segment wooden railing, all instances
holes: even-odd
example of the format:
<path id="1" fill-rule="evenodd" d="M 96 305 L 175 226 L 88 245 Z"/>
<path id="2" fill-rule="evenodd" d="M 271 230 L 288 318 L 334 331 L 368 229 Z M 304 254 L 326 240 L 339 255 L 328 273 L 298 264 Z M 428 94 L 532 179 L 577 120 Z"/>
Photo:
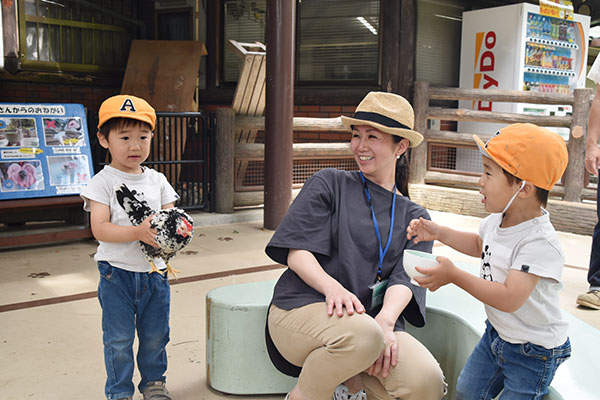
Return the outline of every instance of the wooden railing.
<path id="1" fill-rule="evenodd" d="M 509 123 L 527 122 L 547 127 L 562 127 L 571 128 L 567 146 L 569 154 L 569 162 L 563 178 L 563 186 L 556 185 L 551 194 L 561 196 L 565 201 L 579 202 L 584 197 L 595 198 L 595 191 L 584 188 L 585 177 L 584 158 L 587 121 L 592 95 L 592 89 L 575 89 L 573 93 L 565 94 L 540 93 L 536 92 L 432 87 L 426 82 L 416 82 L 414 96 L 415 130 L 424 133 L 425 141 L 412 151 L 410 168 L 411 174 L 411 183 L 431 183 L 453 186 L 476 186 L 477 178 L 453 173 L 434 172 L 427 169 L 428 145 L 432 143 L 440 143 L 448 145 L 469 146 L 476 148 L 472 137 L 473 133 L 478 134 L 485 142 L 492 135 L 483 135 L 478 132 L 466 133 L 451 132 L 431 129 L 427 128 L 427 120 L 432 119 L 451 121 L 467 121 Z M 573 109 L 572 115 L 558 116 L 527 115 L 486 111 L 432 107 L 430 105 L 431 100 L 457 100 L 538 104 L 571 105 Z"/>
<path id="2" fill-rule="evenodd" d="M 235 143 L 233 131 L 241 129 L 264 131 L 265 117 L 236 116 L 232 110 L 227 108 L 217 109 L 217 135 L 215 143 L 216 163 L 216 212 L 232 212 L 234 207 L 257 205 L 263 203 L 263 191 L 235 191 L 236 186 L 233 173 L 235 161 L 246 160 L 264 160 L 264 143 Z M 293 159 L 352 158 L 349 143 L 293 143 Z M 312 132 L 345 132 L 340 118 L 318 118 L 297 117 L 293 119 L 293 131 Z"/>
<path id="3" fill-rule="evenodd" d="M 596 220 L 595 203 L 581 203 L 582 198 L 595 199 L 595 189 L 584 188 L 585 176 L 584 157 L 587 120 L 592 94 L 591 89 L 577 89 L 571 94 L 551 94 L 515 91 L 483 90 L 433 87 L 424 82 L 416 82 L 413 105 L 415 112 L 415 130 L 423 133 L 425 139 L 422 144 L 410 151 L 411 198 L 429 209 L 479 216 L 487 215 L 481 203 L 481 197 L 477 191 L 456 189 L 468 187 L 476 188 L 478 178 L 475 174 L 467 175 L 456 172 L 443 172 L 428 170 L 428 146 L 435 143 L 444 145 L 476 148 L 471 133 L 442 131 L 427 128 L 427 120 L 498 122 L 502 123 L 529 122 L 548 127 L 565 127 L 570 129 L 568 144 L 569 162 L 561 184 L 553 189 L 548 207 L 555 227 L 560 230 L 590 235 Z M 217 133 L 215 142 L 216 172 L 216 203 L 215 208 L 217 212 L 232 212 L 235 207 L 263 204 L 263 191 L 235 192 L 234 167 L 236 160 L 264 160 L 264 143 L 235 143 L 234 131 L 239 128 L 264 130 L 264 117 L 236 116 L 231 108 L 217 109 Z M 572 105 L 573 115 L 561 116 L 526 115 L 434 107 L 430 106 L 431 100 L 467 100 L 540 104 Z M 329 157 L 334 158 L 352 158 L 349 143 L 293 143 L 293 160 Z M 314 132 L 345 132 L 340 118 L 316 118 L 294 117 L 293 122 L 293 131 Z M 474 132 L 484 140 L 492 136 Z"/>

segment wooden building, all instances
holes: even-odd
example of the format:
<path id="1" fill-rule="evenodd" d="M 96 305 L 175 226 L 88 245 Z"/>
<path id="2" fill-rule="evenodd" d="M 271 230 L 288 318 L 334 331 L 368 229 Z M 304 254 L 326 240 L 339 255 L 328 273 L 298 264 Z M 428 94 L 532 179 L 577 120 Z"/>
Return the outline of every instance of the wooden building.
<path id="1" fill-rule="evenodd" d="M 266 0 L 58 0 L 50 2 L 39 0 L 11 0 L 2 2 L 2 44 L 4 57 L 0 64 L 0 102 L 80 102 L 93 114 L 103 99 L 120 91 L 131 40 L 203 40 L 209 52 L 200 68 L 197 99 L 201 109 L 231 104 L 239 70 L 239 60 L 226 44 L 228 39 L 264 42 Z M 413 81 L 420 80 L 446 86 L 458 86 L 461 16 L 463 11 L 519 2 L 514 0 L 303 0 L 297 2 L 295 76 L 295 111 L 298 116 L 332 116 L 352 112 L 355 105 L 370 90 L 392 91 L 410 97 Z M 600 9 L 594 9 L 595 2 L 576 0 L 573 4 L 578 11 L 600 16 Z M 339 140 L 339 135 L 326 135 L 315 139 Z M 297 136 L 296 140 L 315 140 L 314 135 Z"/>
<path id="2" fill-rule="evenodd" d="M 90 137 L 94 134 L 98 107 L 104 99 L 121 91 L 133 40 L 195 40 L 204 42 L 207 52 L 200 64 L 193 103 L 200 111 L 232 106 L 242 62 L 228 44 L 229 40 L 265 43 L 266 11 L 267 0 L 3 0 L 1 12 L 0 102 L 23 103 L 82 103 L 86 108 Z M 325 118 L 351 114 L 367 92 L 376 90 L 396 92 L 412 100 L 415 81 L 425 81 L 434 86 L 458 87 L 459 77 L 462 13 L 466 11 L 523 2 L 516 0 L 295 0 L 294 116 Z M 342 142 L 350 140 L 346 132 L 306 130 L 294 132 L 294 142 Z M 592 26 L 600 22 L 600 5 L 597 1 L 573 0 L 575 12 L 592 15 Z M 439 130 L 455 131 L 455 123 L 442 121 Z"/>

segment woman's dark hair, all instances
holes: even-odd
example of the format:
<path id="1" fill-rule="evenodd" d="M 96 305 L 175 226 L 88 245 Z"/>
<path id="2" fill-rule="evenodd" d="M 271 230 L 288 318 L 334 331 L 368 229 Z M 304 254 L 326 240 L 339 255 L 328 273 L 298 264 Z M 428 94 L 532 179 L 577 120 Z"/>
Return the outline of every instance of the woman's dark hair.
<path id="1" fill-rule="evenodd" d="M 400 157 L 397 161 L 396 164 L 395 180 L 397 188 L 402 194 L 408 198 L 410 198 L 408 192 L 409 168 L 407 154 L 408 148 Z M 404 138 L 396 135 L 392 135 L 395 143 L 399 143 Z"/>
<path id="2" fill-rule="evenodd" d="M 534 185 L 536 191 L 535 196 L 539 203 L 545 208 L 547 204 L 549 193 L 549 191 L 538 187 Z M 502 170 L 508 181 L 512 184 L 520 184 L 523 180 L 513 175 L 502 169 Z"/>
<path id="3" fill-rule="evenodd" d="M 100 127 L 99 131 L 102 136 L 107 140 L 110 132 L 114 129 L 118 129 L 141 125 L 151 129 L 151 126 L 146 122 L 135 119 L 130 118 L 116 117 L 117 118 L 112 118 L 107 121 Z"/>

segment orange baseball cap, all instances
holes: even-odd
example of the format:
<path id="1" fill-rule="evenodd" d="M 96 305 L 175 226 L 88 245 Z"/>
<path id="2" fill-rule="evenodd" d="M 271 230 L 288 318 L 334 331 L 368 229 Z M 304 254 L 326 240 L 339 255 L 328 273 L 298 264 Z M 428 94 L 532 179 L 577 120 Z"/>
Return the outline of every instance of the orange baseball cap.
<path id="1" fill-rule="evenodd" d="M 538 126 L 530 123 L 515 123 L 500 129 L 486 144 L 476 135 L 472 135 L 478 145 L 481 153 L 494 161 L 507 172 L 540 188 L 550 191 L 554 185 L 562 177 L 568 162 L 568 154 L 565 142 L 560 135 Z"/>
<path id="2" fill-rule="evenodd" d="M 130 95 L 116 95 L 105 100 L 101 105 L 99 111 L 99 117 L 98 130 L 107 121 L 112 118 L 129 118 L 134 119 L 148 123 L 151 127 L 152 130 L 154 130 L 156 118 L 155 110 L 148 102 L 141 98 Z"/>

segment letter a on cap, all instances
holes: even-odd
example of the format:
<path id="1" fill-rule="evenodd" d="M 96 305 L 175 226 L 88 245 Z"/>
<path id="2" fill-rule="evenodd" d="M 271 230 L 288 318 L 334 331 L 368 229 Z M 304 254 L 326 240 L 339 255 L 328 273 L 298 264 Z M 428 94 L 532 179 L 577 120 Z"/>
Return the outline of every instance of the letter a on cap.
<path id="1" fill-rule="evenodd" d="M 136 111 L 135 107 L 131 99 L 127 98 L 128 99 L 125 99 L 120 109 L 120 111 L 125 111 L 136 112 Z"/>

